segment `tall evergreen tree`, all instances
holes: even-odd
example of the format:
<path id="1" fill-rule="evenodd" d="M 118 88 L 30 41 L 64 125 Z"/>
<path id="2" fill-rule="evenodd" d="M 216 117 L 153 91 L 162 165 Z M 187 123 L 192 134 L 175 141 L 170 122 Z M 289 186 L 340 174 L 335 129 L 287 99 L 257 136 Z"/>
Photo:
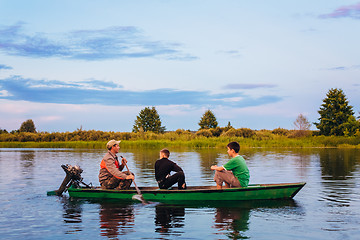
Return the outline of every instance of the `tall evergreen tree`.
<path id="1" fill-rule="evenodd" d="M 201 129 L 205 129 L 216 128 L 218 125 L 218 123 L 215 116 L 211 110 L 207 110 L 203 115 L 199 123 L 198 123 L 200 127 L 200 131 Z"/>
<path id="2" fill-rule="evenodd" d="M 155 107 L 149 108 L 151 107 L 145 107 L 145 108 L 141 110 L 138 116 L 137 116 L 133 126 L 133 132 L 138 132 L 145 131 L 143 132 L 151 131 L 157 133 L 162 133 L 165 131 L 165 127 L 160 125 L 162 125 L 159 114 L 155 108 Z"/>
<path id="3" fill-rule="evenodd" d="M 334 135 L 338 136 L 349 135 L 353 135 L 358 127 L 358 125 L 355 120 L 353 108 L 349 103 L 343 91 L 343 90 L 335 88 L 329 90 L 318 112 L 320 114 L 319 123 L 314 123 L 319 130 L 321 135 L 325 135 L 327 136 Z"/>

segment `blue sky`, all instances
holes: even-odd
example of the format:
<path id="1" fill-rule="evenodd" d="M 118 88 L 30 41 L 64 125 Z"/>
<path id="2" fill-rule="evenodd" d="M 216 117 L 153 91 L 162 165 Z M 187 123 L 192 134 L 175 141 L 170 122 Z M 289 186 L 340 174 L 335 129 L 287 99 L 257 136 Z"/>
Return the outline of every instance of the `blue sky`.
<path id="1" fill-rule="evenodd" d="M 222 1 L 210 0 L 206 1 L 188 0 L 171 1 L 157 0 L 130 1 L 114 0 L 40 1 L 0 0 L 0 128 L 10 130 L 18 129 L 24 120 L 33 119 L 38 131 L 73 131 L 81 127 L 86 130 L 120 131 L 125 132 L 131 131 L 136 117 L 142 108 L 155 106 L 167 130 L 186 129 L 197 130 L 200 118 L 207 109 L 213 110 L 220 126 L 225 126 L 230 121 L 235 128 L 245 127 L 255 129 L 294 128 L 293 123 L 299 114 L 305 115 L 311 123 L 319 120 L 318 110 L 330 88 L 342 88 L 358 117 L 359 113 L 360 65 L 360 35 L 357 30 L 360 26 L 360 1 L 335 0 L 301 1 L 232 0 Z"/>

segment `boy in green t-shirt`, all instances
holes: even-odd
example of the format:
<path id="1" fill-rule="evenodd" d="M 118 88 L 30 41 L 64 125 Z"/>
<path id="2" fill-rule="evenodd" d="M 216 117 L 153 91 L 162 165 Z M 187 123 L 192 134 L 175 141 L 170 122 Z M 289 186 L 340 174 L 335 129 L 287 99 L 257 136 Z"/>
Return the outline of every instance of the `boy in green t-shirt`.
<path id="1" fill-rule="evenodd" d="M 219 167 L 216 165 L 211 166 L 211 170 L 215 170 L 215 174 L 214 179 L 217 185 L 217 189 L 222 189 L 222 184 L 225 183 L 225 187 L 229 188 L 232 187 L 247 187 L 249 182 L 250 177 L 248 168 L 245 161 L 243 157 L 238 154 L 240 149 L 239 143 L 235 142 L 230 142 L 227 146 L 227 153 L 232 159 L 222 166 Z"/>

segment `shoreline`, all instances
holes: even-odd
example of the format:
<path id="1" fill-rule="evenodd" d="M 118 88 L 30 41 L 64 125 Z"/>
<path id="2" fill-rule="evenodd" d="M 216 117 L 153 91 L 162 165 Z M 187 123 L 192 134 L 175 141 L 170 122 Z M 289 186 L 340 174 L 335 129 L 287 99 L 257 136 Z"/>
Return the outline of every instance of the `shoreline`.
<path id="1" fill-rule="evenodd" d="M 223 138 L 219 137 L 185 140 L 169 140 L 165 139 L 157 140 L 121 140 L 121 147 L 128 148 L 146 148 L 148 149 L 164 147 L 181 147 L 197 149 L 216 148 L 224 148 L 229 141 L 238 141 L 242 148 L 360 148 L 360 138 L 350 137 L 339 137 L 311 136 L 313 137 L 299 138 L 290 138 L 262 139 L 260 140 L 248 138 Z M 53 148 L 96 149 L 103 149 L 105 146 L 107 141 L 66 141 L 36 142 L 32 141 L 22 142 L 15 142 L 0 142 L 0 148 Z"/>

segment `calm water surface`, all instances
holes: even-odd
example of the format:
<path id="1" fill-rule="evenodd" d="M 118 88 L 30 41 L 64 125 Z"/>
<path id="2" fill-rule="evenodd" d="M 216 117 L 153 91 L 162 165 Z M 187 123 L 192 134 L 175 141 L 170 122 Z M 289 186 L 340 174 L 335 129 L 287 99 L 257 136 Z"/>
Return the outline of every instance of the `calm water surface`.
<path id="1" fill-rule="evenodd" d="M 66 193 L 63 197 L 46 196 L 46 191 L 58 189 L 65 175 L 61 167 L 62 164 L 80 165 L 84 171 L 82 175 L 86 183 L 98 184 L 97 176 L 100 162 L 106 150 L 38 149 L 2 149 L 0 151 L 0 239 L 178 239 L 360 239 L 360 151 L 355 149 L 317 149 L 271 150 L 254 149 L 240 151 L 247 161 L 251 176 L 250 183 L 275 183 L 304 181 L 308 183 L 293 200 L 281 201 L 261 201 L 191 205 L 150 204 L 145 206 L 140 203 L 128 203 L 108 201 L 71 200 Z M 181 150 L 171 149 L 170 159 L 175 161 L 185 170 L 187 185 L 214 185 L 212 172 L 209 167 L 214 164 L 221 165 L 228 160 L 225 149 L 207 150 Z M 153 167 L 158 155 L 158 150 L 145 150 L 139 151 L 122 149 L 120 154 L 127 158 L 129 167 L 136 175 L 137 186 L 156 186 Z"/>

